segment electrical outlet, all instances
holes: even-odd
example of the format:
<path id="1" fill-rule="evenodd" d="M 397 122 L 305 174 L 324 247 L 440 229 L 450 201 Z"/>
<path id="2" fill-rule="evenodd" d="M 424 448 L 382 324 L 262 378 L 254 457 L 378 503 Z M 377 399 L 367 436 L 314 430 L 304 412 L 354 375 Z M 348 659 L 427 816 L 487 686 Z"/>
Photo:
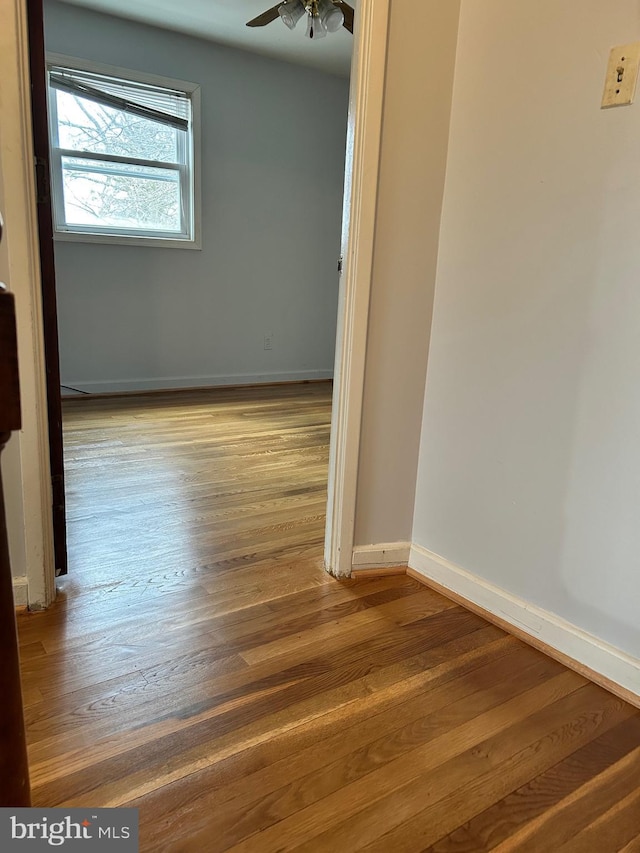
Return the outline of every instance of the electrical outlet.
<path id="1" fill-rule="evenodd" d="M 602 108 L 630 105 L 634 100 L 640 64 L 640 42 L 615 47 L 611 50 L 606 77 L 602 104 Z"/>
<path id="2" fill-rule="evenodd" d="M 269 333 L 264 336 L 264 350 L 272 350 L 273 348 L 273 333 Z"/>

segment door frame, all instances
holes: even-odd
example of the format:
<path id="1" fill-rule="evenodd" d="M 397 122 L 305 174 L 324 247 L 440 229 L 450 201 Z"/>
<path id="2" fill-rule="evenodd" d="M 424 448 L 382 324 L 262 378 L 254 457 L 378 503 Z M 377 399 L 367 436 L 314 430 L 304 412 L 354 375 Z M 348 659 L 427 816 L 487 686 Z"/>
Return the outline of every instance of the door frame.
<path id="1" fill-rule="evenodd" d="M 351 569 L 354 537 L 371 278 L 373 265 L 390 0 L 361 0 L 354 40 L 349 107 L 342 246 L 344 262 L 340 284 L 331 435 L 325 554 L 325 568 L 336 576 L 349 576 Z M 48 423 L 42 416 L 47 410 L 42 301 L 34 174 L 29 165 L 33 163 L 33 147 L 29 77 L 29 51 L 26 0 L 11 0 L 0 9 L 0 27 L 9 35 L 0 41 L 0 78 L 11 96 L 4 99 L 3 122 L 19 129 L 21 173 L 13 188 L 24 211 L 21 223 L 6 222 L 9 253 L 21 255 L 24 324 L 30 346 L 20 363 L 21 373 L 32 371 L 33 423 L 29 428 L 35 432 L 36 465 L 29 479 L 22 475 L 12 485 L 27 500 L 41 508 L 39 523 L 25 532 L 27 554 L 38 554 L 40 558 L 28 561 L 29 604 L 33 607 L 47 606 L 55 594 L 55 566 L 52 534 Z M 6 176 L 18 157 L 15 148 L 0 135 L 0 177 Z"/>
<path id="2" fill-rule="evenodd" d="M 0 4 L 0 86 L 2 90 L 2 125 L 0 129 L 0 185 L 4 199 L 8 279 L 6 283 L 15 296 L 23 429 L 12 437 L 6 452 L 13 454 L 12 464 L 3 472 L 9 525 L 10 546 L 13 533 L 12 567 L 19 577 L 14 577 L 14 600 L 35 609 L 47 607 L 55 598 L 55 565 L 52 514 L 51 470 L 49 452 L 44 329 L 31 117 L 28 32 L 25 0 L 12 0 Z"/>
<path id="3" fill-rule="evenodd" d="M 360 0 L 351 69 L 342 241 L 343 270 L 340 283 L 334 379 L 324 560 L 326 570 L 337 577 L 348 577 L 351 573 L 354 543 L 358 477 L 371 283 L 373 264 L 388 40 L 390 0 Z"/>
<path id="4" fill-rule="evenodd" d="M 39 240 L 39 255 L 42 301 L 44 345 L 47 394 L 49 451 L 51 475 L 55 576 L 67 574 L 66 508 L 61 387 L 57 311 L 57 299 L 52 210 L 50 192 L 48 108 L 47 103 L 43 0 L 26 0 L 31 94 L 32 135 L 36 173 L 36 204 Z M 39 78 L 43 81 L 41 86 L 34 86 L 33 81 Z"/>

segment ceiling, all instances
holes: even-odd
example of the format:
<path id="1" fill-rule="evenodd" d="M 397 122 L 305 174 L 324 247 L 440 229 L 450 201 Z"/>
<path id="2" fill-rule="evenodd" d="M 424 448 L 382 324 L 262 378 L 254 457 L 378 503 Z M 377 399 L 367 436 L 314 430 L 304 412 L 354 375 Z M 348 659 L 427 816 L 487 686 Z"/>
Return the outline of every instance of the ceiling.
<path id="1" fill-rule="evenodd" d="M 318 42 L 305 38 L 306 27 L 301 20 L 294 31 L 289 31 L 281 21 L 277 20 L 263 28 L 247 28 L 245 23 L 274 5 L 274 0 L 167 0 L 62 0 L 67 3 L 180 32 L 314 68 L 345 77 L 349 75 L 353 36 L 343 28 L 338 33 L 330 33 Z M 357 2 L 349 1 L 357 9 Z"/>

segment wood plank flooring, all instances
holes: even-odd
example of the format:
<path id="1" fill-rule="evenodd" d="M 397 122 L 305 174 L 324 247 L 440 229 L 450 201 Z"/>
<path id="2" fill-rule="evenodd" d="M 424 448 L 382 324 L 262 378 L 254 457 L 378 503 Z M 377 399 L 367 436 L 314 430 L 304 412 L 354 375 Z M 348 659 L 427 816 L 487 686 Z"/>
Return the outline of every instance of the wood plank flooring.
<path id="1" fill-rule="evenodd" d="M 640 851 L 640 712 L 407 576 L 337 582 L 321 566 L 330 411 L 329 385 L 310 385 L 66 402 L 65 415 L 71 575 L 60 582 L 61 597 L 47 613 L 22 614 L 19 623 L 34 804 L 139 807 L 142 851 L 432 851 L 436 853 L 475 853 L 485 850 L 604 853 Z"/>

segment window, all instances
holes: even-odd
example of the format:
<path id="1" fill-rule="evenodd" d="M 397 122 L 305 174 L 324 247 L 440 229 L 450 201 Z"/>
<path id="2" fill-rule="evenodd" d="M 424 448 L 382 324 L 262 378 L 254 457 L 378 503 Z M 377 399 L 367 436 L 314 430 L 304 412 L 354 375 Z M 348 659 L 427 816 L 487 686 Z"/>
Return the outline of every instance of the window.
<path id="1" fill-rule="evenodd" d="M 198 87 L 164 80 L 151 82 L 144 74 L 134 81 L 128 72 L 104 73 L 52 62 L 48 68 L 50 107 L 51 165 L 55 232 L 59 238 L 101 242 L 142 242 L 146 245 L 175 245 L 197 247 L 194 125 L 196 117 Z"/>

